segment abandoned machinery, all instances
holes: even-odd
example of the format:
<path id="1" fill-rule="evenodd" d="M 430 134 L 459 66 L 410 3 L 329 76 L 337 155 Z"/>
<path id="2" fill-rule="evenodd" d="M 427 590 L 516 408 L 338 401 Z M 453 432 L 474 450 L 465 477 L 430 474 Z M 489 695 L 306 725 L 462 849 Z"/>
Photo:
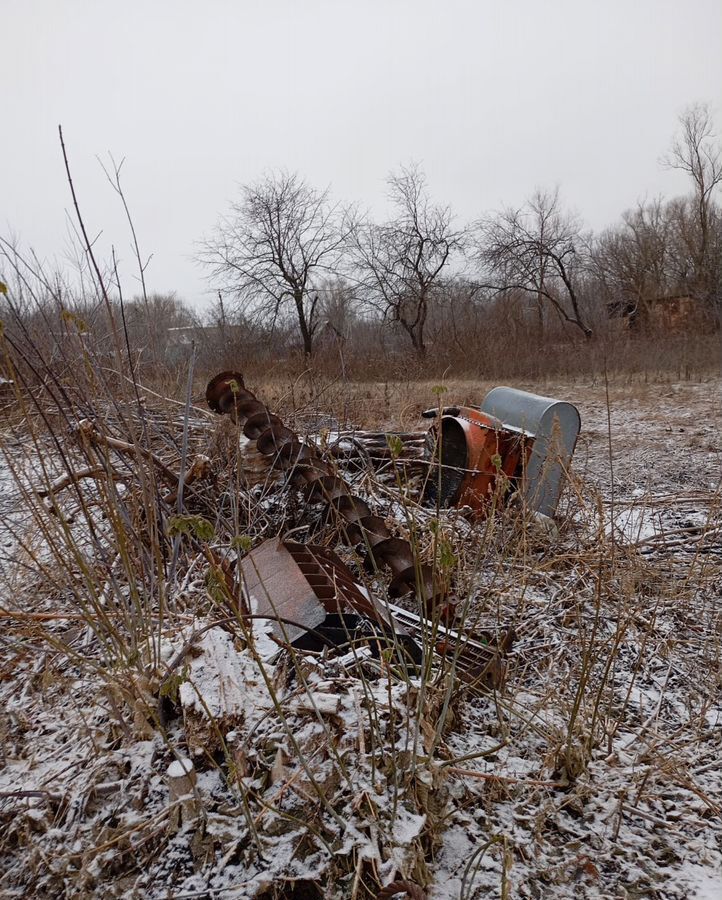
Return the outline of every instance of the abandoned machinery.
<path id="1" fill-rule="evenodd" d="M 240 563 L 252 613 L 272 618 L 277 638 L 302 649 L 313 649 L 315 635 L 340 645 L 353 644 L 360 631 L 373 631 L 372 645 L 378 648 L 391 639 L 409 660 L 419 664 L 422 654 L 417 642 L 432 633 L 436 651 L 454 656 L 458 670 L 476 684 L 498 684 L 513 637 L 511 630 L 499 638 L 487 635 L 483 643 L 450 628 L 455 605 L 435 581 L 432 566 L 419 561 L 410 542 L 394 536 L 383 518 L 373 513 L 364 499 L 358 496 L 313 445 L 306 443 L 246 387 L 240 372 L 222 372 L 210 381 L 205 394 L 210 409 L 233 418 L 273 469 L 284 472 L 290 484 L 302 490 L 307 500 L 321 502 L 339 525 L 344 544 L 364 547 L 370 570 L 390 570 L 389 597 L 399 597 L 415 592 L 425 612 L 425 619 L 390 604 L 375 602 L 336 555 L 323 548 L 273 538 L 248 553 Z M 490 391 L 480 407 L 449 407 L 429 410 L 422 415 L 436 419 L 426 438 L 429 472 L 423 499 L 431 505 L 468 507 L 474 516 L 484 516 L 491 504 L 509 495 L 512 485 L 531 510 L 550 517 L 555 511 L 580 428 L 579 413 L 573 405 L 501 386 Z M 372 443 L 377 453 L 383 449 L 377 439 Z"/>
<path id="2" fill-rule="evenodd" d="M 580 417 L 576 407 L 570 404 L 507 387 L 497 387 L 490 391 L 480 407 L 447 407 L 441 410 L 440 421 L 428 432 L 432 459 L 438 461 L 438 477 L 429 477 L 425 494 L 429 502 L 439 501 L 442 506 L 468 506 L 478 515 L 483 515 L 495 499 L 503 500 L 511 486 L 518 487 L 528 508 L 541 515 L 553 516 L 558 505 L 564 478 L 573 454 L 580 428 Z M 437 418 L 439 414 L 435 408 L 421 414 L 427 418 Z"/>

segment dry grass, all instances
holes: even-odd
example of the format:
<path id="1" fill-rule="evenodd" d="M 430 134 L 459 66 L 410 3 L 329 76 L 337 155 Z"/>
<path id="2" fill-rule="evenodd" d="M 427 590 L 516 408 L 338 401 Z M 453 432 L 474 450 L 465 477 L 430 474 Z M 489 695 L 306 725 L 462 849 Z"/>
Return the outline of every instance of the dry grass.
<path id="1" fill-rule="evenodd" d="M 503 691 L 471 697 L 453 673 L 443 669 L 420 681 L 401 670 L 345 669 L 332 659 L 303 660 L 288 652 L 272 663 L 253 649 L 258 638 L 239 617 L 232 637 L 210 625 L 229 614 L 224 572 L 217 562 L 279 530 L 295 529 L 296 538 L 332 540 L 315 516 L 275 483 L 258 490 L 247 483 L 233 428 L 187 406 L 182 389 L 167 403 L 150 394 L 140 407 L 131 392 L 91 393 L 75 381 L 56 402 L 36 383 L 3 427 L 6 467 L 5 542 L 12 544 L 4 570 L 2 695 L 4 763 L 0 771 L 2 890 L 64 897 L 103 892 L 113 896 L 285 896 L 370 897 L 392 878 L 410 878 L 435 897 L 518 896 L 617 896 L 631 884 L 643 897 L 682 896 L 690 892 L 690 869 L 719 863 L 718 705 L 722 624 L 718 414 L 709 399 L 719 382 L 612 381 L 608 401 L 603 381 L 523 383 L 527 387 L 578 401 L 585 425 L 572 484 L 559 511 L 558 531 L 541 531 L 523 511 L 505 507 L 476 525 L 449 510 L 433 528 L 441 541 L 428 541 L 436 513 L 417 506 L 413 481 L 398 491 L 396 475 L 363 474 L 375 508 L 426 555 L 441 545 L 468 628 L 489 633 L 513 625 L 518 635 Z M 335 419 L 376 427 L 417 428 L 419 411 L 438 402 L 437 382 L 344 383 L 307 376 L 248 384 L 305 432 L 332 426 Z M 212 457 L 214 478 L 187 495 L 185 509 L 170 501 L 163 469 L 177 474 L 197 452 Z M 197 775 L 191 798 L 174 795 L 167 773 L 172 760 L 191 754 Z M 446 382 L 442 402 L 479 402 L 489 384 L 467 380 Z M 89 464 L 107 473 L 39 498 L 63 474 Z M 352 553 L 345 555 L 357 576 L 383 598 L 386 581 L 368 578 Z M 619 514 L 656 517 L 653 535 L 642 520 L 637 534 Z M 88 443 L 75 426 L 89 418 L 101 439 Z M 209 665 L 220 654 L 230 668 L 208 680 Z M 145 453 L 114 450 L 108 439 L 124 440 Z M 179 667 L 169 668 L 172 654 L 193 644 Z M 234 690 L 216 688 L 235 672 Z"/>
<path id="2" fill-rule="evenodd" d="M 67 309 L 63 280 L 46 277 L 33 260 L 8 252 L 1 373 L 14 379 L 1 431 L 0 760 L 0 894 L 13 897 L 375 898 L 393 881 L 406 880 L 436 900 L 484 897 L 686 897 L 722 863 L 719 733 L 722 555 L 718 408 L 710 400 L 720 356 L 719 334 L 619 335 L 601 321 L 594 342 L 578 342 L 556 326 L 543 336 L 503 306 L 480 308 L 448 336 L 444 316 L 427 360 L 411 359 L 382 327 L 362 329 L 343 352 L 319 354 L 309 371 L 289 346 L 246 339 L 237 347 L 207 345 L 171 366 L 159 347 L 135 346 L 123 328 L 123 310 L 96 262 L 77 207 L 90 293 Z M 320 434 L 346 423 L 368 428 L 419 429 L 419 412 L 440 402 L 479 403 L 490 386 L 505 382 L 580 403 L 584 426 L 571 479 L 555 525 L 545 529 L 519 505 L 499 505 L 481 522 L 419 505 L 418 484 L 401 469 L 348 473 L 379 515 L 452 582 L 464 628 L 481 637 L 514 627 L 518 639 L 499 687 L 486 695 L 471 691 L 447 661 L 411 673 L 393 647 L 378 660 L 268 651 L 268 635 L 237 610 L 232 566 L 248 548 L 277 533 L 334 544 L 336 534 L 318 511 L 276 478 L 253 484 L 235 428 L 201 409 L 205 377 L 220 358 L 240 361 L 250 387 L 305 434 Z M 359 552 L 339 548 L 357 579 L 383 601 L 389 579 L 367 573 Z M 211 477 L 180 493 L 177 484 L 200 454 L 210 457 Z"/>
<path id="3" fill-rule="evenodd" d="M 270 378 L 261 374 L 255 379 L 253 372 L 246 374 L 246 381 L 272 408 L 280 410 L 285 414 L 311 417 L 326 414 L 341 423 L 350 423 L 362 429 L 416 430 L 424 426 L 420 415 L 424 410 L 438 405 L 441 387 L 441 403 L 479 405 L 490 389 L 503 382 L 489 377 L 469 378 L 440 377 L 435 379 L 348 381 L 307 371 L 299 375 Z M 656 398 L 664 397 L 673 385 L 676 401 L 697 394 L 700 385 L 708 385 L 712 407 L 720 372 L 712 371 L 690 380 L 679 380 L 674 373 L 659 371 L 651 375 L 630 373 L 603 375 L 582 375 L 573 379 L 554 377 L 513 380 L 513 387 L 574 402 L 580 405 L 606 403 L 606 389 L 613 409 L 634 401 L 652 405 Z M 199 405 L 203 403 L 204 382 L 197 382 L 194 397 Z M 665 416 L 663 406 L 657 414 Z"/>

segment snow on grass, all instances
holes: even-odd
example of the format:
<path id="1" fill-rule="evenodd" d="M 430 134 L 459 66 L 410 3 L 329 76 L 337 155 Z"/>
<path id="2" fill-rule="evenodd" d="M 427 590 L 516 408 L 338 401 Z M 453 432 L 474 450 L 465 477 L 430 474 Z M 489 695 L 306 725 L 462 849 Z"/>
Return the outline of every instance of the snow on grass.
<path id="1" fill-rule="evenodd" d="M 432 685 L 422 703 L 420 679 L 398 680 L 381 666 L 325 656 L 293 661 L 269 639 L 266 626 L 253 624 L 254 647 L 217 626 L 191 637 L 218 617 L 210 613 L 200 553 L 181 574 L 176 613 L 158 624 L 158 670 L 144 657 L 103 669 L 104 656 L 86 625 L 54 620 L 44 630 L 10 619 L 4 629 L 0 672 L 0 895 L 163 897 L 171 896 L 270 897 L 303 890 L 339 900 L 402 876 L 422 882 L 430 898 L 646 898 L 661 900 L 718 896 L 722 890 L 720 640 L 722 617 L 717 454 L 707 385 L 672 394 L 660 419 L 657 397 L 613 409 L 613 492 L 610 479 L 605 409 L 598 399 L 582 408 L 585 430 L 574 467 L 582 481 L 562 507 L 558 534 L 520 535 L 512 515 L 484 534 L 452 513 L 443 521 L 462 560 L 481 558 L 466 580 L 478 626 L 492 630 L 513 621 L 517 634 L 504 689 L 494 696 L 455 690 L 440 740 L 434 742 L 444 685 Z M 33 584 L 33 594 L 5 596 L 15 609 L 68 611 L 58 596 Z M 194 796 L 174 802 L 168 782 L 193 759 Z M 405 528 L 404 507 L 392 494 L 379 508 Z M 597 489 L 608 527 L 614 506 L 614 546 L 599 526 Z M 158 695 L 172 659 L 185 647 L 186 652 Z M 265 517 L 284 504 L 275 498 L 264 507 Z M 585 671 L 589 688 L 577 691 Z M 27 514 L 15 501 L 11 513 Z"/>

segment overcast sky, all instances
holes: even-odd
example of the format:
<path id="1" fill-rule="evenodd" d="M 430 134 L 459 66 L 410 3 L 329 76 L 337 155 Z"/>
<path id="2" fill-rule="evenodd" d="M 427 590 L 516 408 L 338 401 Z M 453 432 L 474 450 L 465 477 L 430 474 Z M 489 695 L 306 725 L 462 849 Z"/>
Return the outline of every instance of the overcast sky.
<path id="1" fill-rule="evenodd" d="M 560 186 L 563 200 L 596 229 L 610 224 L 640 197 L 684 192 L 685 180 L 659 165 L 682 109 L 693 101 L 708 102 L 722 125 L 722 3 L 718 0 L 463 0 L 204 0 L 0 0 L 2 85 L 0 155 L 0 234 L 14 234 L 50 263 L 61 260 L 67 243 L 66 211 L 71 207 L 56 130 L 61 122 L 84 215 L 104 254 L 113 243 L 121 259 L 126 295 L 137 290 L 123 213 L 96 160 L 109 152 L 125 162 L 122 178 L 143 250 L 154 255 L 146 274 L 151 290 L 172 291 L 197 306 L 207 305 L 210 290 L 193 258 L 194 243 L 208 233 L 239 187 L 274 167 L 298 170 L 313 186 L 330 187 L 340 201 L 359 201 L 378 215 L 384 214 L 386 173 L 400 163 L 421 162 L 434 198 L 451 205 L 463 222 L 505 204 L 519 204 L 536 187 Z"/>

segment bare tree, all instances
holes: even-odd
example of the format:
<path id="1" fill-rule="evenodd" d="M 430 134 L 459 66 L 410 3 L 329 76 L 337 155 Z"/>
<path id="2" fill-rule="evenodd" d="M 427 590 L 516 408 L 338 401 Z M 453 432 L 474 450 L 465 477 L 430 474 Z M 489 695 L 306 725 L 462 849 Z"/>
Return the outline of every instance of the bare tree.
<path id="1" fill-rule="evenodd" d="M 338 334 L 346 338 L 348 337 L 357 319 L 357 297 L 353 285 L 348 281 L 339 277 L 326 281 L 319 289 L 320 301 L 320 315 L 325 324 L 330 326 Z"/>
<path id="2" fill-rule="evenodd" d="M 658 200 L 642 203 L 622 216 L 622 225 L 605 231 L 594 242 L 591 257 L 591 269 L 611 314 L 628 316 L 632 324 L 644 323 L 648 318 L 651 302 L 691 297 L 710 305 L 719 298 L 722 240 L 720 209 L 713 195 L 722 181 L 722 155 L 717 148 L 709 109 L 703 106 L 692 106 L 680 117 L 680 131 L 664 161 L 667 166 L 688 173 L 692 182 L 692 194 L 665 202 Z"/>
<path id="3" fill-rule="evenodd" d="M 550 192 L 537 191 L 521 209 L 507 209 L 477 224 L 478 246 L 477 257 L 484 268 L 483 287 L 498 292 L 525 292 L 536 300 L 538 316 L 542 319 L 544 302 L 551 305 L 561 319 L 576 326 L 589 338 L 593 334 L 582 313 L 577 285 L 580 271 L 583 246 L 579 224 L 575 217 L 562 211 L 558 191 Z"/>
<path id="4" fill-rule="evenodd" d="M 712 302 L 719 292 L 718 273 L 718 263 L 720 218 L 719 209 L 714 200 L 714 194 L 722 182 L 722 157 L 710 110 L 706 105 L 695 104 L 689 107 L 680 117 L 680 132 L 674 139 L 671 150 L 664 160 L 668 167 L 685 172 L 691 178 L 693 187 L 692 216 L 686 215 L 683 208 L 678 209 L 679 237 L 686 246 L 694 269 L 687 278 L 691 294 L 707 302 Z"/>
<path id="5" fill-rule="evenodd" d="M 335 274 L 352 229 L 351 219 L 338 206 L 330 203 L 328 191 L 319 192 L 310 187 L 296 174 L 279 172 L 243 189 L 241 201 L 232 204 L 229 215 L 221 219 L 212 238 L 203 244 L 199 259 L 210 268 L 211 277 L 238 297 L 243 309 L 274 326 L 278 319 L 291 318 L 295 320 L 301 336 L 304 353 L 309 357 L 313 349 L 313 338 L 318 326 L 319 298 L 318 290 L 321 280 Z"/>
<path id="6" fill-rule="evenodd" d="M 122 312 L 131 346 L 145 355 L 151 363 L 163 363 L 168 346 L 172 342 L 174 333 L 201 325 L 199 319 L 189 307 L 172 292 L 164 294 L 158 293 L 144 294 L 124 303 Z"/>
<path id="7" fill-rule="evenodd" d="M 593 241 L 590 256 L 590 270 L 610 315 L 627 317 L 632 325 L 647 321 L 650 301 L 685 292 L 678 287 L 671 262 L 672 226 L 668 205 L 658 199 L 648 203 L 639 203 L 635 209 L 624 212 L 621 225 L 604 231 Z"/>
<path id="8" fill-rule="evenodd" d="M 416 352 L 422 357 L 427 351 L 426 326 L 430 308 L 442 289 L 444 276 L 455 253 L 463 248 L 463 233 L 452 228 L 452 215 L 449 208 L 433 204 L 429 199 L 424 175 L 417 166 L 402 168 L 388 177 L 390 199 L 396 211 L 395 217 L 383 225 L 367 224 L 356 231 L 356 257 L 361 283 L 369 302 L 380 310 L 385 318 L 399 324 L 407 333 Z"/>

